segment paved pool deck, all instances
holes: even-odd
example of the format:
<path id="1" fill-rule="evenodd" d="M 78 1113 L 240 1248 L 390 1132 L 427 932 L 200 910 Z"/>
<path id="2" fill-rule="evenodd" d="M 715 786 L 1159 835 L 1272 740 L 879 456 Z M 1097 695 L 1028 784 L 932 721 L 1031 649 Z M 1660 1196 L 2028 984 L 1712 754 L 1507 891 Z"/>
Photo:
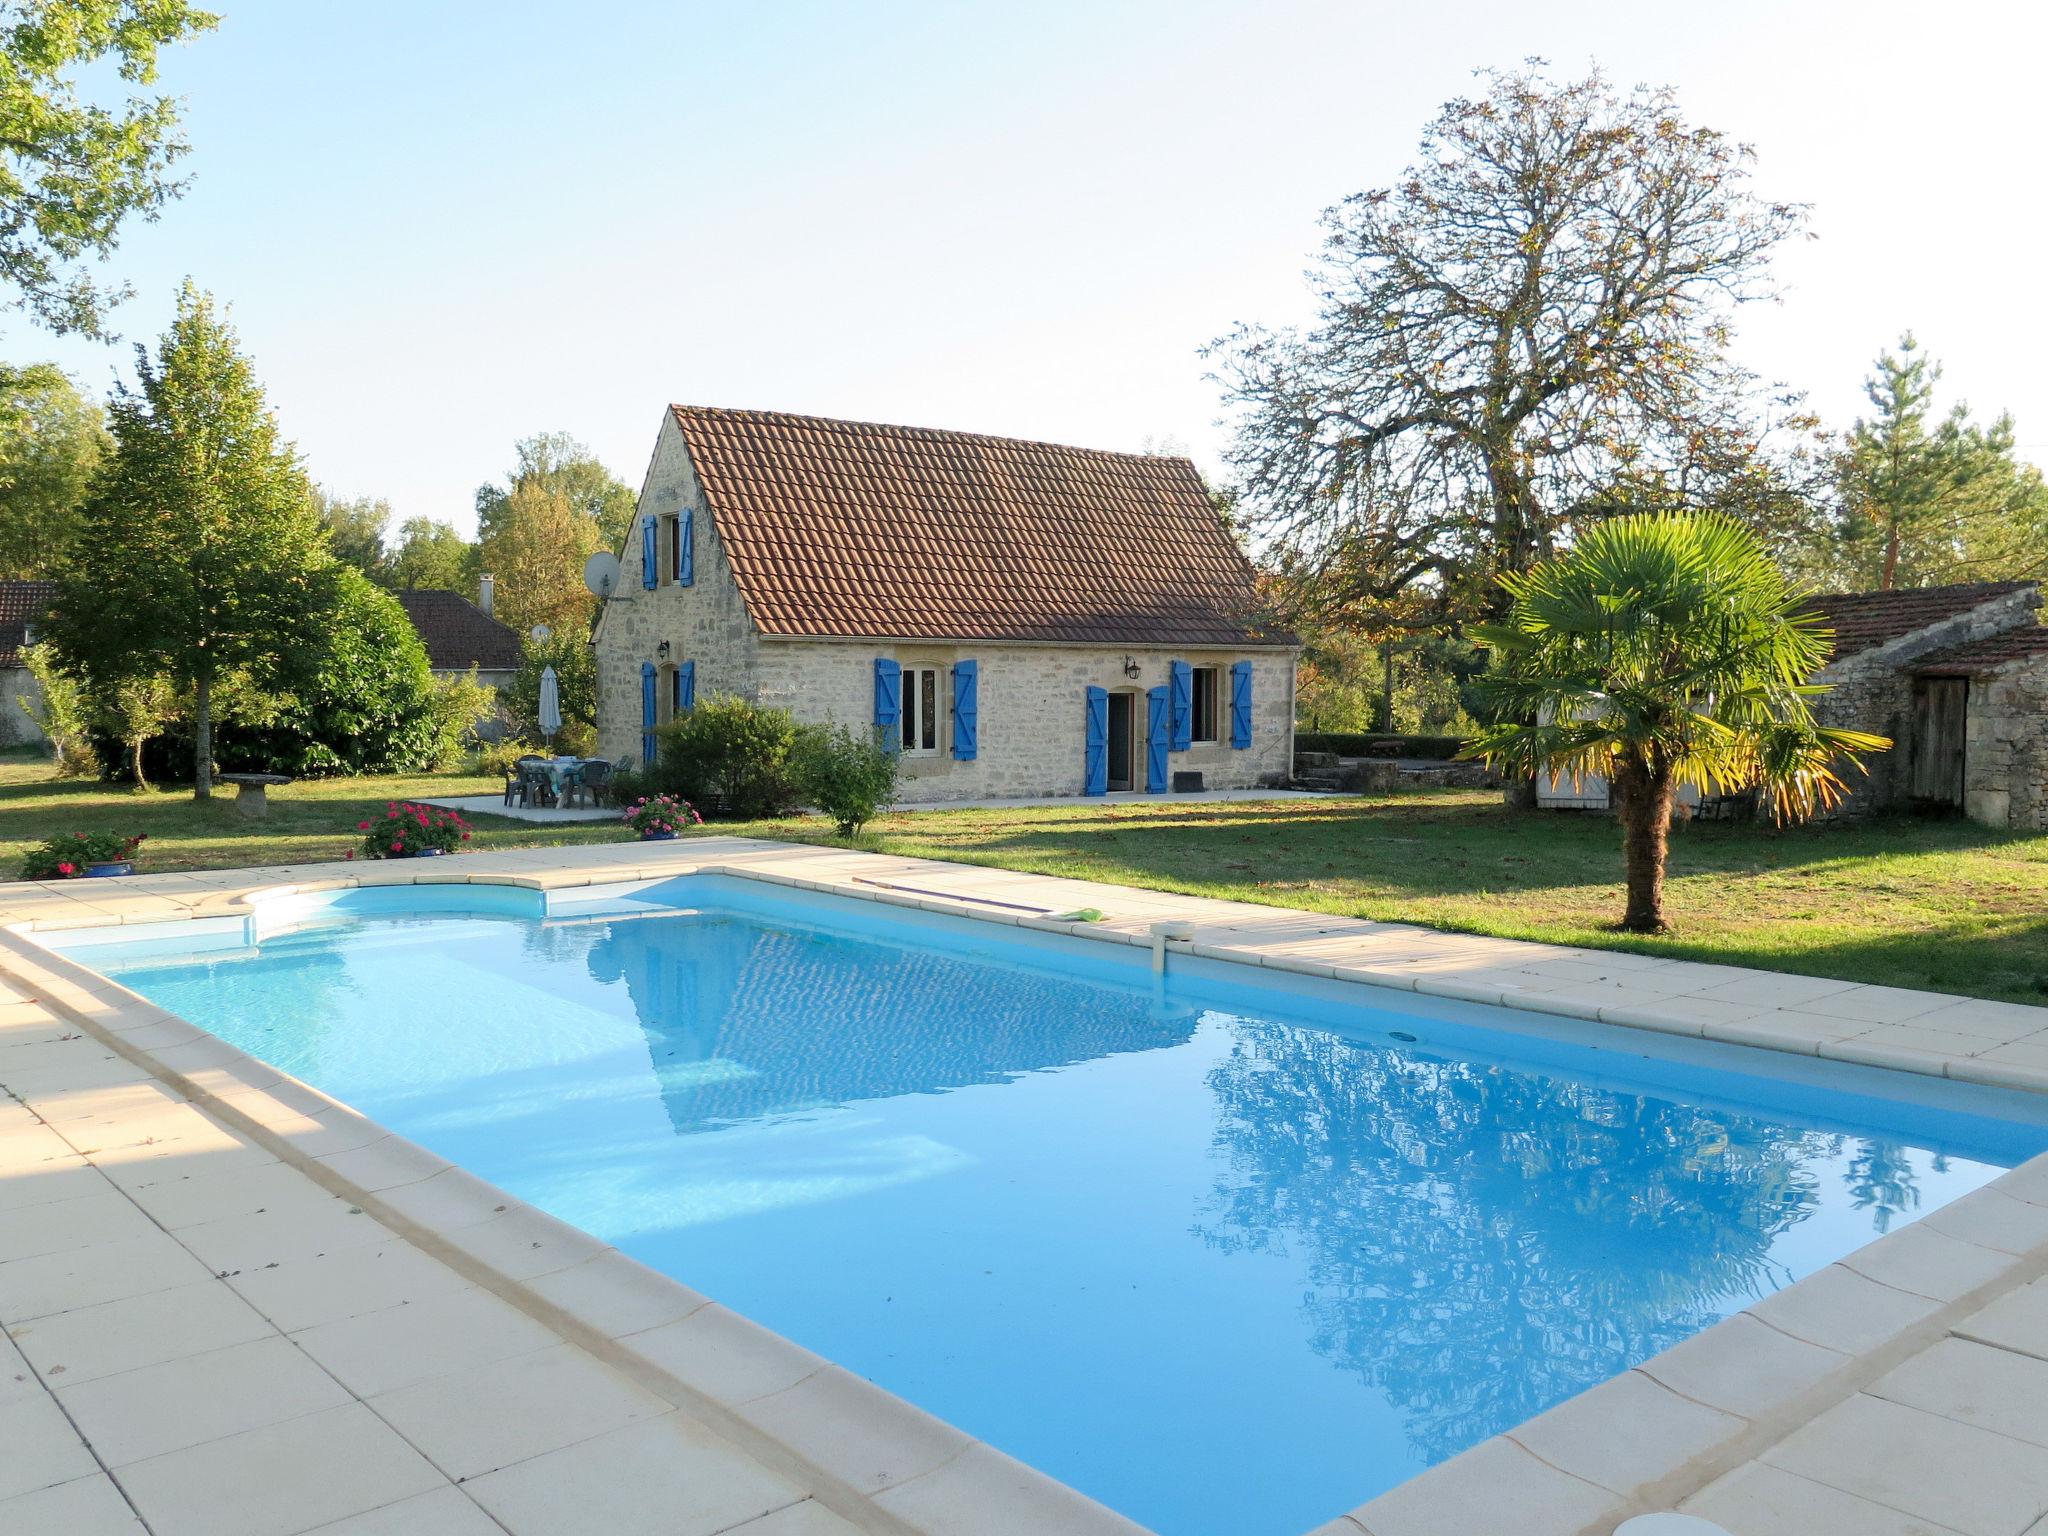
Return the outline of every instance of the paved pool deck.
<path id="1" fill-rule="evenodd" d="M 0 1532 L 182 1536 L 464 1536 L 471 1532 L 534 1536 L 1136 1536 L 1133 1524 L 470 1175 L 33 942 L 27 932 L 232 914 L 253 890 L 476 881 L 550 889 L 709 870 L 1122 943 L 1150 944 L 1156 922 L 1188 924 L 1177 952 L 2031 1092 L 2048 1092 L 2048 1010 L 1618 953 L 1535 945 L 892 856 L 710 837 L 662 844 L 479 853 L 442 861 L 319 865 L 0 888 Z M 1679 1508 L 1743 1536 L 2048 1536 L 2048 1158 L 2040 1158 L 1607 1383 L 1328 1523 L 1315 1536 L 1604 1536 L 1632 1514 Z M 1104 912 L 1101 924 L 1059 921 L 1083 906 Z"/>

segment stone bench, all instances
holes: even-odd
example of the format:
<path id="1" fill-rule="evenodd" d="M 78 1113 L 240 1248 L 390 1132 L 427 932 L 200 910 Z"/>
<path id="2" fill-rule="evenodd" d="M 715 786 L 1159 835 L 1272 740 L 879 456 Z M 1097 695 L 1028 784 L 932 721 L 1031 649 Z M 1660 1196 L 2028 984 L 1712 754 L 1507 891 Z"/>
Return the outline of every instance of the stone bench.
<path id="1" fill-rule="evenodd" d="M 292 776 L 260 773 L 225 773 L 217 776 L 221 783 L 238 785 L 237 808 L 245 816 L 262 817 L 268 814 L 267 790 L 271 785 L 281 786 L 292 782 Z"/>

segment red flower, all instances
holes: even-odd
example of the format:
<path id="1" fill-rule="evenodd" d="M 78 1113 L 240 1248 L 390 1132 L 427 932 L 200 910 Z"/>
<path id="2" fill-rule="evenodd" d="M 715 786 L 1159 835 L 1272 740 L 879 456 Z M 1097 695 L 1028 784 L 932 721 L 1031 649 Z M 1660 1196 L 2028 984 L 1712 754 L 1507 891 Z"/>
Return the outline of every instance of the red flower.
<path id="1" fill-rule="evenodd" d="M 76 870 L 76 866 L 68 862 L 60 862 L 57 866 L 59 873 L 65 876 L 69 876 L 74 874 Z"/>
<path id="2" fill-rule="evenodd" d="M 368 820 L 357 823 L 357 830 L 368 831 L 371 824 Z"/>
<path id="3" fill-rule="evenodd" d="M 345 852 L 345 859 L 349 860 L 353 860 L 356 855 L 354 850 L 352 849 Z"/>
<path id="4" fill-rule="evenodd" d="M 471 836 L 470 832 L 465 830 L 461 834 L 461 840 L 470 840 Z"/>
<path id="5" fill-rule="evenodd" d="M 390 846 L 391 851 L 396 852 L 402 851 L 403 845 L 400 841 L 393 841 Z"/>

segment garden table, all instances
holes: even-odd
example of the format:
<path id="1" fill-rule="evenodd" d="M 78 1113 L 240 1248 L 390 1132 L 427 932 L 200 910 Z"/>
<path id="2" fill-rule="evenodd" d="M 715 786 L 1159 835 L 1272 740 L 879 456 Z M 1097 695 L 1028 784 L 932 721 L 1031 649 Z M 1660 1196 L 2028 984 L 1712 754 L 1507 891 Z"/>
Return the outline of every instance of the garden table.
<path id="1" fill-rule="evenodd" d="M 242 815 L 254 817 L 267 817 L 267 787 L 274 785 L 281 786 L 292 782 L 292 776 L 260 773 L 225 773 L 218 775 L 220 782 L 238 785 L 236 808 Z"/>

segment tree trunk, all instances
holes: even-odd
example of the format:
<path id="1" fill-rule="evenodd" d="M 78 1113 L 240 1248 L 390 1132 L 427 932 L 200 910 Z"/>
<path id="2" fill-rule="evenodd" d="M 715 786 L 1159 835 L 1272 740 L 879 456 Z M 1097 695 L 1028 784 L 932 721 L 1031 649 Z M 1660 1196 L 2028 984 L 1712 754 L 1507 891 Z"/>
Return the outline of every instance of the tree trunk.
<path id="1" fill-rule="evenodd" d="M 132 737 L 128 743 L 132 774 L 138 792 L 150 790 L 144 771 L 143 756 L 146 738 L 142 737 Z"/>
<path id="2" fill-rule="evenodd" d="M 212 724 L 210 708 L 210 676 L 202 671 L 197 678 L 195 687 L 194 736 L 195 771 L 194 800 L 209 800 L 212 792 Z"/>
<path id="3" fill-rule="evenodd" d="M 1669 831 L 1675 798 L 1675 784 L 1667 765 L 1638 762 L 1624 765 L 1615 776 L 1614 787 L 1618 792 L 1617 811 L 1623 831 L 1627 902 L 1620 929 L 1634 933 L 1658 933 L 1667 930 L 1661 910 Z"/>

